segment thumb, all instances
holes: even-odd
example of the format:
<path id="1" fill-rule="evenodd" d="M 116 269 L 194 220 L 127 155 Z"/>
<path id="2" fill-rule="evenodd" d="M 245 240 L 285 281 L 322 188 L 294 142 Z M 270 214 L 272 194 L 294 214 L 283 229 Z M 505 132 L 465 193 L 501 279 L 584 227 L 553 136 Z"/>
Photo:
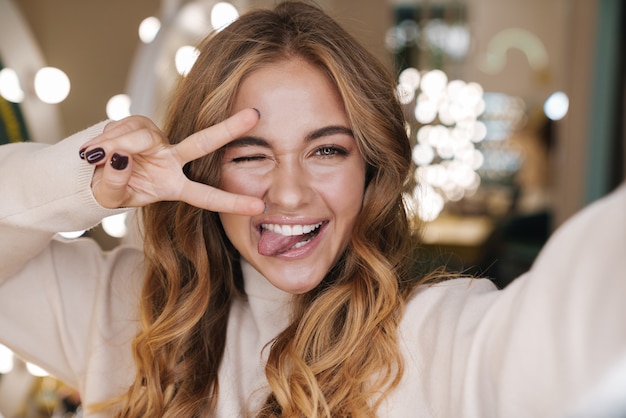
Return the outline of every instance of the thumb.
<path id="1" fill-rule="evenodd" d="M 132 161 L 130 157 L 116 153 L 110 157 L 108 163 L 97 167 L 92 183 L 92 190 L 95 198 L 103 207 L 110 208 L 117 208 L 122 207 L 128 198 L 128 184 L 130 180 L 132 171 L 131 169 Z"/>

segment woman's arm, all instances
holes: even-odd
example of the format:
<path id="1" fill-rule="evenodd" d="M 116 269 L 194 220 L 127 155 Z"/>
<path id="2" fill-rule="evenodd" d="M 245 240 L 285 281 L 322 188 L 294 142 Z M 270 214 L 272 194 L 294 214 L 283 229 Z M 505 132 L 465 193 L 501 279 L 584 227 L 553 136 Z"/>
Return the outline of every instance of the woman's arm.
<path id="1" fill-rule="evenodd" d="M 180 200 L 208 210 L 253 214 L 260 213 L 265 205 L 260 199 L 230 193 L 187 179 L 182 170 L 184 164 L 212 152 L 250 129 L 258 120 L 258 113 L 248 108 L 223 122 L 196 133 L 172 146 L 163 133 L 147 118 L 131 117 L 121 121 L 98 125 L 52 146 L 28 143 L 5 146 L 0 149 L 0 178 L 3 196 L 0 206 L 0 340 L 27 358 L 38 363 L 70 384 L 97 388 L 118 371 L 124 379 L 132 365 L 130 358 L 130 339 L 135 331 L 136 308 L 143 271 L 140 254 L 135 249 L 119 248 L 110 253 L 103 253 L 95 242 L 83 239 L 68 243 L 53 238 L 56 232 L 89 228 L 105 216 L 117 213 L 120 207 L 139 207 L 162 200 Z M 84 382 L 90 379 L 99 382 L 92 386 Z M 116 164 L 121 156 L 125 164 Z"/>
<path id="2" fill-rule="evenodd" d="M 493 416 L 563 416 L 577 404 L 626 354 L 626 214 L 626 183 L 611 195 L 592 205 L 572 219 L 556 232 L 546 245 L 529 272 L 503 290 L 498 299 L 487 311 L 479 326 L 468 355 L 465 385 L 465 411 L 494 411 Z"/>
<path id="3" fill-rule="evenodd" d="M 90 228 L 106 216 L 117 213 L 104 208 L 139 207 L 158 201 L 180 200 L 207 210 L 248 214 L 258 214 L 264 209 L 264 202 L 252 197 L 236 195 L 187 179 L 181 169 L 186 163 L 212 152 L 241 135 L 257 123 L 259 114 L 251 109 L 247 109 L 216 125 L 195 133 L 175 145 L 171 145 L 160 129 L 147 118 L 135 116 L 119 121 L 99 124 L 52 146 L 33 143 L 11 144 L 0 148 L 0 181 L 2 196 L 0 203 L 0 253 L 4 260 L 0 267 L 0 281 L 14 273 L 31 257 L 43 248 L 55 233 Z M 125 164 L 114 164 L 122 160 Z"/>
<path id="4" fill-rule="evenodd" d="M 132 309 L 138 297 L 136 292 L 141 274 L 135 276 L 131 270 L 141 256 L 137 252 L 120 249 L 106 255 L 95 242 L 85 239 L 68 242 L 55 236 L 57 232 L 87 229 L 98 223 L 104 217 L 120 211 L 101 207 L 92 195 L 91 184 L 94 168 L 80 159 L 78 153 L 84 143 L 102 132 L 103 122 L 56 144 L 20 143 L 0 147 L 0 181 L 2 193 L 0 200 L 0 341 L 28 360 L 36 363 L 71 385 L 83 386 L 87 365 L 95 363 L 90 359 L 103 343 L 114 341 L 129 330 L 134 333 Z M 123 283 L 114 276 L 128 282 Z"/>
<path id="5" fill-rule="evenodd" d="M 402 388 L 406 396 L 396 404 L 406 403 L 412 411 L 424 402 L 436 417 L 498 418 L 564 417 L 598 385 L 602 379 L 626 357 L 626 183 L 616 192 L 578 214 L 555 233 L 543 249 L 530 271 L 502 290 L 498 290 L 486 279 L 462 279 L 446 281 L 420 289 L 407 306 L 400 330 L 401 346 L 405 353 L 406 369 Z"/>
<path id="6" fill-rule="evenodd" d="M 0 147 L 0 188 L 2 196 L 0 202 L 0 281 L 15 273 L 31 258 L 43 249 L 57 232 L 62 232 L 86 229 L 94 226 L 104 217 L 118 212 L 101 207 L 94 198 L 90 187 L 94 168 L 78 158 L 78 153 L 83 143 L 99 134 L 104 126 L 104 122 L 90 128 L 54 145 L 31 143 L 10 144 Z"/>

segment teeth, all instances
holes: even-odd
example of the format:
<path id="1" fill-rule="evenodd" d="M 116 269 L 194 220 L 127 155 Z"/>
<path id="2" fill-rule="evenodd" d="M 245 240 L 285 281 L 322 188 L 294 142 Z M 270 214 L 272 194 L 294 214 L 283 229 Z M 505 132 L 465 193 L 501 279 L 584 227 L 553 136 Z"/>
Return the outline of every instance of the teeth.
<path id="1" fill-rule="evenodd" d="M 295 244 L 291 249 L 296 249 L 302 247 L 307 244 L 312 240 L 310 239 L 309 239 L 305 241 L 300 241 Z"/>
<path id="2" fill-rule="evenodd" d="M 316 224 L 310 225 L 291 225 L 269 224 L 263 224 L 260 226 L 264 229 L 280 234 L 284 236 L 293 236 L 307 234 L 313 231 L 321 226 L 322 222 Z"/>

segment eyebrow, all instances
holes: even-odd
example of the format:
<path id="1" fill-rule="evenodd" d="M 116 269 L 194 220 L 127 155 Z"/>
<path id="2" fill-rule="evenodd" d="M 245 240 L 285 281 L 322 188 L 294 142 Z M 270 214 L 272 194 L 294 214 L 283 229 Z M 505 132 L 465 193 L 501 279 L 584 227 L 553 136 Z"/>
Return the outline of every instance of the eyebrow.
<path id="1" fill-rule="evenodd" d="M 318 129 L 306 135 L 305 140 L 307 142 L 315 140 L 327 136 L 339 134 L 343 134 L 351 136 L 354 136 L 353 131 L 345 126 L 333 125 Z M 243 136 L 232 141 L 224 146 L 224 148 L 228 148 L 252 146 L 271 147 L 268 141 L 260 137 L 252 136 Z"/>
<path id="2" fill-rule="evenodd" d="M 334 126 L 329 126 L 318 129 L 308 134 L 305 139 L 308 141 L 314 140 L 325 136 L 329 136 L 339 134 L 343 134 L 351 136 L 354 136 L 352 130 L 344 126 L 336 125 L 332 125 Z"/>
<path id="3" fill-rule="evenodd" d="M 266 147 L 270 147 L 269 143 L 265 140 L 259 137 L 251 136 L 243 136 L 232 141 L 226 144 L 223 148 L 225 149 L 237 147 L 256 146 Z"/>

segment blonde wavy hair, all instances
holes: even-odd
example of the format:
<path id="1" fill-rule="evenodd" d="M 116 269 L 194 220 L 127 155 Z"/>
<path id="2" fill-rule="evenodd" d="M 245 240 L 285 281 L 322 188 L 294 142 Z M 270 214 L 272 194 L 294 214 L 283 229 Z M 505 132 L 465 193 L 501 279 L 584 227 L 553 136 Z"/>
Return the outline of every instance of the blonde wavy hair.
<path id="1" fill-rule="evenodd" d="M 291 59 L 304 59 L 324 72 L 340 92 L 353 133 L 368 167 L 363 205 L 345 252 L 317 288 L 306 294 L 295 296 L 290 325 L 272 341 L 266 371 L 271 392 L 258 417 L 371 417 L 387 394 L 399 383 L 404 369 L 395 334 L 407 299 L 417 286 L 433 278 L 416 272 L 416 243 L 401 196 L 410 177 L 410 147 L 405 128 L 403 112 L 395 96 L 395 78 L 334 21 L 315 6 L 300 2 L 283 2 L 271 10 L 252 11 L 200 43 L 200 57 L 175 94 L 164 132 L 174 143 L 229 116 L 241 81 L 259 67 Z M 117 403 L 117 417 L 209 417 L 216 407 L 219 391 L 218 372 L 224 351 L 229 310 L 234 298 L 245 298 L 239 256 L 224 234 L 218 215 L 180 202 L 159 202 L 143 209 L 147 270 L 140 308 L 141 328 L 133 343 L 136 376 L 133 384 Z M 220 179 L 220 151 L 186 165 L 185 172 L 191 179 L 218 186 Z"/>

